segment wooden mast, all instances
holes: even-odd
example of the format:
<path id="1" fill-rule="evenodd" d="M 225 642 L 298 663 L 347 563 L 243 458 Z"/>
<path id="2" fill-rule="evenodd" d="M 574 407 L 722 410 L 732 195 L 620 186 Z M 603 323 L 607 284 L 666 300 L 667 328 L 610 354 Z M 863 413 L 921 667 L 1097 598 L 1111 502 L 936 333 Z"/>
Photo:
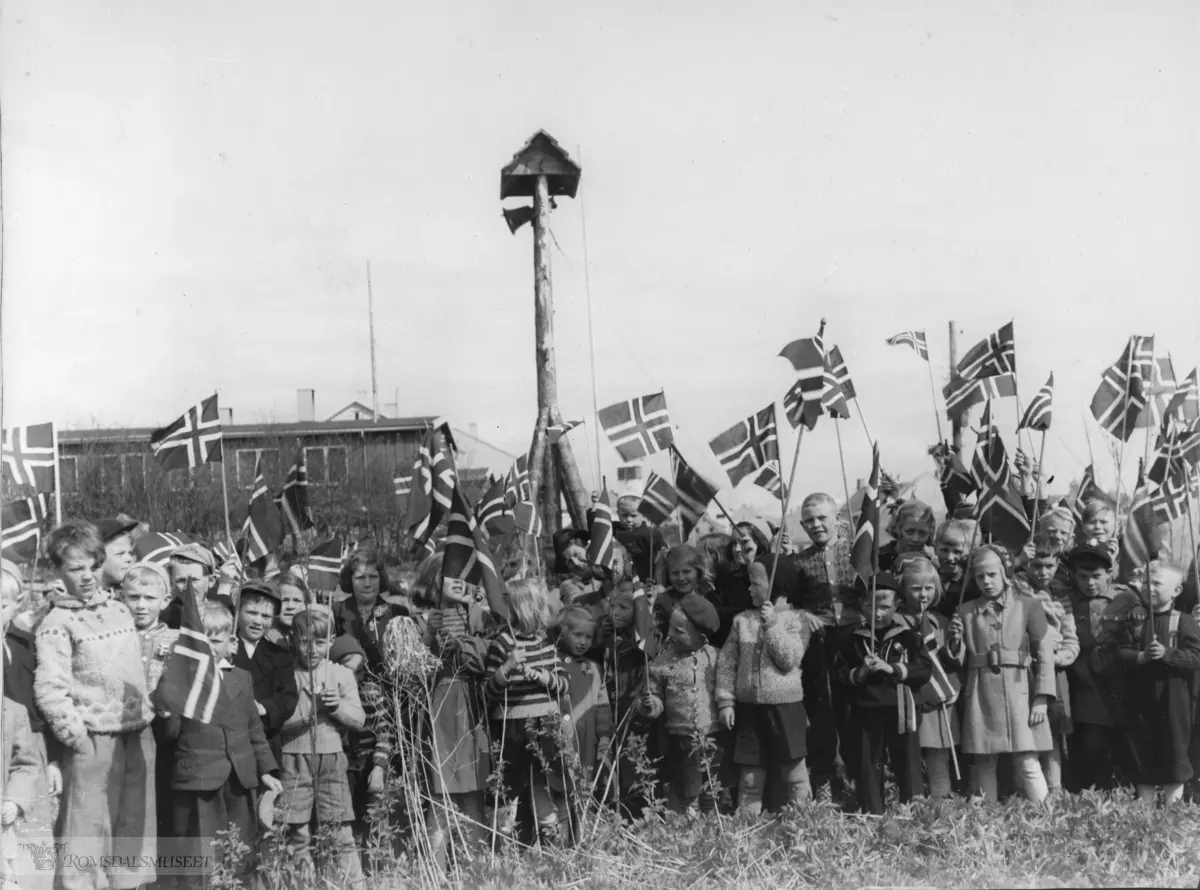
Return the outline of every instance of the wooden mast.
<path id="1" fill-rule="evenodd" d="M 533 229 L 535 357 L 538 409 L 529 455 L 529 476 L 534 499 L 539 508 L 545 530 L 550 534 L 561 527 L 560 491 L 565 496 L 572 523 L 578 528 L 586 527 L 586 512 L 589 500 L 567 437 L 561 437 L 554 446 L 548 442 L 546 427 L 564 422 L 558 406 L 554 334 L 549 215 L 553 207 L 552 195 L 575 197 L 581 170 L 547 133 L 539 130 L 502 170 L 501 198 L 516 196 L 533 197 L 533 207 L 529 216 Z M 510 226 L 514 232 L 524 221 L 521 214 L 511 214 L 522 221 Z"/>

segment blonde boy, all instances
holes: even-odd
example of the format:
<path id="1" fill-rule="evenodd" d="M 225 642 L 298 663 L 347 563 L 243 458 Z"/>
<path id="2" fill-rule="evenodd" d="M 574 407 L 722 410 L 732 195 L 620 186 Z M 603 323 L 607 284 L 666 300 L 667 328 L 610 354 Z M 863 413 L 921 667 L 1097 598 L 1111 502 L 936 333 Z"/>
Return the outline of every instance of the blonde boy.
<path id="1" fill-rule="evenodd" d="M 167 627 L 161 620 L 161 614 L 167 603 L 169 584 L 167 572 L 159 564 L 148 562 L 138 562 L 128 569 L 121 584 L 121 599 L 132 615 L 141 645 L 143 666 L 146 676 L 148 692 L 152 693 L 157 686 L 167 659 L 178 636 L 178 631 Z"/>

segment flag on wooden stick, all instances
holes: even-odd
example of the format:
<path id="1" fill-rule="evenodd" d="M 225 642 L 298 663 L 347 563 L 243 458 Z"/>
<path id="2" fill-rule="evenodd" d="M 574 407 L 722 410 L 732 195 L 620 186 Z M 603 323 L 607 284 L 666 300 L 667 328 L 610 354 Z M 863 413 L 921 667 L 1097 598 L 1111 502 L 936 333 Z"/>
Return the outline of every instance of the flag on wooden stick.
<path id="1" fill-rule="evenodd" d="M 315 545 L 309 553 L 308 566 L 308 585 L 313 591 L 330 592 L 338 590 L 345 546 L 341 538 L 335 537 Z"/>
<path id="2" fill-rule="evenodd" d="M 823 399 L 827 388 L 832 380 L 832 374 L 826 359 L 823 340 L 824 324 L 823 320 L 815 337 L 798 339 L 789 343 L 781 350 L 780 356 L 789 360 L 799 377 L 783 398 L 785 414 L 794 429 L 803 423 L 809 430 L 813 429 L 823 410 Z"/>
<path id="3" fill-rule="evenodd" d="M 959 363 L 957 368 L 959 376 L 967 380 L 973 380 L 1005 374 L 1012 374 L 1016 373 L 1015 360 L 1014 322 L 1009 322 L 996 332 L 972 347 Z"/>
<path id="4" fill-rule="evenodd" d="M 1197 370 L 1193 369 L 1173 395 L 1166 409 L 1167 415 L 1179 421 L 1190 423 L 1200 420 L 1200 389 L 1197 378 Z"/>
<path id="5" fill-rule="evenodd" d="M 182 532 L 167 533 L 163 532 L 150 532 L 139 537 L 134 544 L 134 549 L 137 560 L 151 562 L 161 565 L 165 565 L 176 550 L 192 541 L 191 537 Z"/>
<path id="6" fill-rule="evenodd" d="M 245 542 L 245 550 L 244 554 L 246 563 L 253 563 L 268 556 L 282 545 L 285 534 L 283 521 L 276 503 L 269 495 L 262 468 L 262 456 L 261 451 L 256 458 L 254 484 L 248 515 L 243 528 L 243 535 Z"/>
<path id="7" fill-rule="evenodd" d="M 498 534 L 506 519 L 511 529 L 511 515 L 505 501 L 505 480 L 501 478 L 493 478 L 489 487 L 480 500 L 476 508 L 476 517 L 479 524 L 488 534 Z"/>
<path id="8" fill-rule="evenodd" d="M 687 463 L 677 449 L 672 449 L 672 456 L 674 471 L 674 487 L 677 493 L 683 536 L 686 539 L 706 512 L 709 505 L 716 496 L 718 489 L 706 480 Z"/>
<path id="9" fill-rule="evenodd" d="M 222 432 L 218 404 L 218 398 L 215 394 L 192 408 L 171 424 L 152 433 L 150 441 L 151 450 L 162 467 L 166 469 L 196 468 L 205 462 L 222 462 Z"/>
<path id="10" fill-rule="evenodd" d="M 9 429 L 0 434 L 0 452 L 2 456 L 4 481 L 15 487 L 31 490 L 33 494 L 55 491 L 55 479 L 56 452 L 53 422 Z"/>
<path id="11" fill-rule="evenodd" d="M 678 506 L 679 500 L 678 493 L 668 480 L 652 471 L 646 483 L 638 509 L 639 513 L 654 525 L 659 525 L 667 521 Z"/>
<path id="12" fill-rule="evenodd" d="M 1186 515 L 1191 479 L 1191 472 L 1188 467 L 1184 466 L 1179 468 L 1166 479 L 1154 495 L 1152 501 L 1152 508 L 1155 515 L 1167 521 L 1174 521 Z"/>
<path id="13" fill-rule="evenodd" d="M 1152 361 L 1154 350 L 1154 336 L 1131 336 L 1119 360 L 1103 373 L 1101 382 L 1091 402 L 1091 411 L 1101 427 L 1120 440 L 1127 441 L 1137 427 L 1138 419 L 1147 404 L 1146 388 L 1153 379 Z"/>
<path id="14" fill-rule="evenodd" d="M 1093 465 L 1089 464 L 1085 469 L 1072 506 L 1072 511 L 1077 525 L 1082 524 L 1084 508 L 1089 501 L 1100 499 L 1111 505 L 1112 501 L 1096 482 Z"/>
<path id="15" fill-rule="evenodd" d="M 1120 573 L 1122 577 L 1132 578 L 1138 570 L 1157 557 L 1164 543 L 1164 525 L 1154 508 L 1154 494 L 1140 472 L 1138 483 L 1135 491 L 1129 515 L 1121 534 L 1120 561 Z"/>
<path id="16" fill-rule="evenodd" d="M 735 486 L 747 475 L 771 461 L 778 462 L 779 456 L 775 409 L 773 403 L 717 436 L 709 444 L 718 460 L 728 473 L 731 483 Z"/>
<path id="17" fill-rule="evenodd" d="M 1020 549 L 1028 539 L 1031 528 L 1022 500 L 1012 485 L 1012 477 L 1003 441 L 992 422 L 989 402 L 983 415 L 983 427 L 972 463 L 972 473 L 980 492 L 976 505 L 975 518 L 991 541 L 1001 544 L 1015 551 Z"/>
<path id="18" fill-rule="evenodd" d="M 435 427 L 429 429 L 418 453 L 411 490 L 408 498 L 405 525 L 417 545 L 427 545 L 440 525 L 450 508 L 454 489 L 456 484 L 452 464 L 438 441 L 439 428 Z"/>
<path id="19" fill-rule="evenodd" d="M 954 379 L 942 389 L 946 404 L 947 413 L 953 420 L 974 406 L 990 399 L 1013 397 L 1017 395 L 1015 376 L 1011 373 L 974 380 Z"/>
<path id="20" fill-rule="evenodd" d="M 400 497 L 406 497 L 410 495 L 412 486 L 413 474 L 398 474 L 393 478 L 395 496 Z"/>
<path id="21" fill-rule="evenodd" d="M 483 595 L 494 615 L 502 620 L 508 616 L 508 610 L 505 601 L 506 588 L 497 571 L 485 537 L 467 506 L 466 499 L 456 481 L 452 489 L 451 504 L 447 518 L 447 527 L 442 572 L 443 584 L 449 579 L 456 579 L 475 586 Z"/>
<path id="22" fill-rule="evenodd" d="M 635 461 L 667 448 L 673 443 L 673 435 L 664 392 L 660 392 L 608 406 L 599 412 L 599 422 L 622 458 L 626 462 Z"/>
<path id="23" fill-rule="evenodd" d="M 590 537 L 588 555 L 588 564 L 605 570 L 612 568 L 615 553 L 612 508 L 606 484 L 605 483 L 599 499 L 594 505 L 590 528 Z"/>
<path id="24" fill-rule="evenodd" d="M 1052 404 L 1054 384 L 1054 377 L 1052 372 L 1046 383 L 1037 393 L 1027 408 L 1017 428 L 1018 431 L 1024 428 L 1036 431 L 1045 432 L 1049 430 L 1052 418 Z"/>
<path id="25" fill-rule="evenodd" d="M 314 522 L 308 498 L 308 481 L 305 450 L 300 448 L 295 461 L 290 469 L 277 503 L 284 522 L 286 531 L 298 539 L 305 531 L 314 527 Z"/>
<path id="26" fill-rule="evenodd" d="M 39 549 L 42 529 L 48 514 L 48 502 L 45 494 L 38 494 L 30 498 L 19 499 L 0 508 L 0 548 L 4 557 L 20 564 L 33 561 Z"/>
<path id="27" fill-rule="evenodd" d="M 879 447 L 877 442 L 873 447 L 872 469 L 865 489 L 850 556 L 852 567 L 861 580 L 867 585 L 879 570 L 879 535 L 880 513 L 879 496 L 881 472 Z"/>
<path id="28" fill-rule="evenodd" d="M 839 347 L 835 346 L 830 349 L 826 358 L 825 386 L 822 396 L 822 407 L 833 417 L 847 420 L 850 416 L 849 401 L 857 397 L 855 389 Z"/>
<path id="29" fill-rule="evenodd" d="M 505 492 L 505 504 L 510 510 L 519 502 L 527 502 L 532 500 L 532 490 L 528 468 L 529 454 L 522 454 L 517 458 L 507 474 Z"/>
<path id="30" fill-rule="evenodd" d="M 220 694 L 221 678 L 218 663 L 203 627 L 197 594 L 190 584 L 183 597 L 183 607 L 179 632 L 171 657 L 167 661 L 162 675 L 152 697 L 156 709 L 204 723 L 212 722 Z"/>
<path id="31" fill-rule="evenodd" d="M 781 477 L 779 461 L 772 461 L 763 466 L 753 480 L 754 484 L 777 496 L 787 497 L 786 491 L 787 487 Z"/>
<path id="32" fill-rule="evenodd" d="M 924 361 L 929 361 L 929 354 L 925 331 L 911 330 L 889 337 L 886 342 L 892 346 L 910 346 Z"/>

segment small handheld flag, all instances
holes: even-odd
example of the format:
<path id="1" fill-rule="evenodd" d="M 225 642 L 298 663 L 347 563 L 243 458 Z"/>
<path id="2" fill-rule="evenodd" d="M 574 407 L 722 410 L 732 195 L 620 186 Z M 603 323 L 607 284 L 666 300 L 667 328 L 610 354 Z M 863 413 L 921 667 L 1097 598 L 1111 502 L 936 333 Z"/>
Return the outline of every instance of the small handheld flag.
<path id="1" fill-rule="evenodd" d="M 571 430 L 581 425 L 583 421 L 576 420 L 574 421 L 566 421 L 552 425 L 547 427 L 547 439 L 550 444 L 558 443 L 561 437 Z"/>
<path id="2" fill-rule="evenodd" d="M 0 549 L 5 557 L 19 563 L 32 562 L 39 549 L 42 529 L 48 514 L 47 495 L 39 494 L 31 498 L 24 498 L 5 505 L 0 510 Z"/>
<path id="3" fill-rule="evenodd" d="M 314 527 L 314 522 L 308 498 L 308 481 L 305 451 L 301 448 L 286 478 L 282 492 L 276 500 L 287 532 L 298 538 L 305 531 Z"/>
<path id="4" fill-rule="evenodd" d="M 248 514 L 243 530 L 245 541 L 245 562 L 253 563 L 273 553 L 283 542 L 285 535 L 283 521 L 277 505 L 269 496 L 262 469 L 262 453 L 256 457 L 254 488 L 252 495 Z"/>
<path id="5" fill-rule="evenodd" d="M 155 708 L 205 723 L 212 722 L 220 694 L 221 680 L 218 662 L 203 628 L 197 595 L 190 584 L 183 598 L 183 607 L 179 632 L 171 657 L 167 660 L 161 679 L 153 694 Z"/>
<path id="6" fill-rule="evenodd" d="M 335 537 L 315 545 L 309 553 L 308 566 L 308 584 L 314 591 L 331 592 L 338 589 L 343 558 L 343 543 L 341 538 Z"/>
<path id="7" fill-rule="evenodd" d="M 973 380 L 1005 374 L 1012 374 L 1016 373 L 1014 323 L 1009 322 L 987 338 L 972 347 L 959 363 L 957 368 L 959 376 L 967 380 Z"/>
<path id="8" fill-rule="evenodd" d="M 652 471 L 647 481 L 638 509 L 639 513 L 654 525 L 659 525 L 667 521 L 679 505 L 679 495 L 669 481 Z"/>
<path id="9" fill-rule="evenodd" d="M 851 564 L 855 572 L 867 585 L 878 571 L 879 563 L 878 551 L 879 525 L 880 521 L 879 494 L 881 469 L 878 442 L 873 447 L 872 470 L 865 489 L 851 552 Z"/>
<path id="10" fill-rule="evenodd" d="M 150 446 L 156 458 L 164 469 L 196 468 L 205 462 L 222 462 L 222 432 L 218 404 L 218 398 L 215 394 L 189 410 L 170 425 L 152 432 Z"/>
<path id="11" fill-rule="evenodd" d="M 612 512 L 607 486 L 605 485 L 599 499 L 594 505 L 593 516 L 590 527 L 590 540 L 588 554 L 588 563 L 599 568 L 612 569 L 615 551 Z"/>
<path id="12" fill-rule="evenodd" d="M 903 332 L 887 339 L 887 344 L 893 346 L 910 346 L 924 361 L 929 361 L 929 354 L 925 332 L 913 330 Z"/>
<path id="13" fill-rule="evenodd" d="M 34 494 L 53 491 L 55 487 L 55 476 L 56 452 L 53 422 L 4 430 L 0 437 L 0 452 L 2 456 L 4 481 L 16 487 L 31 489 Z"/>
<path id="14" fill-rule="evenodd" d="M 710 446 L 719 461 L 729 475 L 732 485 L 736 486 L 744 477 L 771 461 L 778 461 L 779 455 L 775 408 L 772 404 L 720 434 L 710 442 Z"/>
<path id="15" fill-rule="evenodd" d="M 1044 432 L 1049 430 L 1052 417 L 1052 404 L 1054 385 L 1054 377 L 1052 372 L 1046 383 L 1037 393 L 1027 408 L 1018 426 L 1016 430 L 1027 429 Z"/>
<path id="16" fill-rule="evenodd" d="M 622 459 L 628 462 L 640 459 L 667 448 L 673 443 L 673 436 L 664 392 L 660 392 L 611 405 L 599 411 L 599 419 L 601 426 L 616 448 Z"/>

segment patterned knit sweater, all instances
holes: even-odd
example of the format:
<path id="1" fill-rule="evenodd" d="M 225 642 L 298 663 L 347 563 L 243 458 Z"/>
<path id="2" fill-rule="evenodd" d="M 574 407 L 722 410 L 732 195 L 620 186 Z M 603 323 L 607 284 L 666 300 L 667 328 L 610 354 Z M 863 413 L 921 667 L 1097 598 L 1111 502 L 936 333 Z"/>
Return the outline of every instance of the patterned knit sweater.
<path id="1" fill-rule="evenodd" d="M 803 693 L 801 665 L 812 631 L 812 617 L 808 612 L 777 607 L 770 622 L 766 624 L 758 610 L 743 612 L 734 619 L 730 634 L 718 657 L 716 680 L 716 700 L 720 708 L 733 707 L 735 702 L 761 704 L 779 704 L 803 701 Z"/>
<path id="2" fill-rule="evenodd" d="M 707 735 L 717 729 L 716 716 L 715 689 L 718 651 L 709 644 L 693 652 L 682 652 L 671 646 L 667 647 L 649 667 L 650 709 L 644 716 L 655 719 L 665 712 L 665 727 L 668 734 L 678 736 Z"/>
<path id="3" fill-rule="evenodd" d="M 569 684 L 565 673 L 558 661 L 555 649 L 544 633 L 533 635 L 515 635 L 510 627 L 505 627 L 494 640 L 486 658 L 487 692 L 493 702 L 491 713 L 492 719 L 522 719 L 559 713 L 558 697 L 569 693 Z M 501 675 L 500 667 L 515 653 L 520 666 L 506 681 Z"/>
<path id="4" fill-rule="evenodd" d="M 153 717 L 142 660 L 142 646 L 129 609 L 101 592 L 85 603 L 60 594 L 38 628 L 36 636 L 37 664 L 34 685 L 35 701 L 56 738 L 71 749 L 85 750 L 89 733 L 120 733 L 142 730 Z"/>

